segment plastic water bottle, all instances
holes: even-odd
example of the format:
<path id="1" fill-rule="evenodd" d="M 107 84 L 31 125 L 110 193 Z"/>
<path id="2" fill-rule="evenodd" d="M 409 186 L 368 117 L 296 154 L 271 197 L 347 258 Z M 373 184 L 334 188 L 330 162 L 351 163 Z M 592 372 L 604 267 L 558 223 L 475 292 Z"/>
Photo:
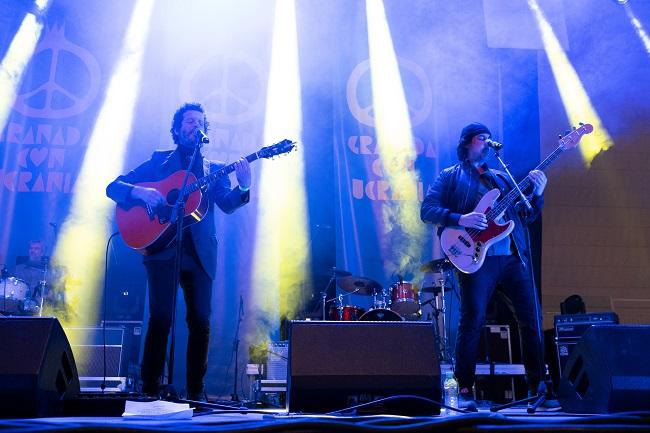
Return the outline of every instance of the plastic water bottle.
<path id="1" fill-rule="evenodd" d="M 443 384 L 444 394 L 444 404 L 450 407 L 458 408 L 458 401 L 459 387 L 457 382 L 452 371 L 447 371 L 445 377 Z M 447 410 L 447 414 L 456 416 L 457 412 L 452 410 Z"/>

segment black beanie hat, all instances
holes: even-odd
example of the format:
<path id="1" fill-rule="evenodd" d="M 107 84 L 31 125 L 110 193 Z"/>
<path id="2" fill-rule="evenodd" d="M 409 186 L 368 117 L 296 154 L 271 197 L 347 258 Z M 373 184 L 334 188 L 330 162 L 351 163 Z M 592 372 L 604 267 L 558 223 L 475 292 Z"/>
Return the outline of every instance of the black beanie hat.
<path id="1" fill-rule="evenodd" d="M 483 124 L 475 122 L 465 126 L 461 132 L 460 139 L 462 141 L 468 141 L 476 135 L 483 133 L 491 134 L 490 130 Z"/>
<path id="2" fill-rule="evenodd" d="M 466 160 L 467 152 L 466 145 L 470 142 L 473 137 L 479 134 L 484 133 L 491 134 L 490 130 L 483 124 L 475 122 L 464 127 L 461 132 L 459 142 L 457 148 L 457 156 L 460 161 Z"/>

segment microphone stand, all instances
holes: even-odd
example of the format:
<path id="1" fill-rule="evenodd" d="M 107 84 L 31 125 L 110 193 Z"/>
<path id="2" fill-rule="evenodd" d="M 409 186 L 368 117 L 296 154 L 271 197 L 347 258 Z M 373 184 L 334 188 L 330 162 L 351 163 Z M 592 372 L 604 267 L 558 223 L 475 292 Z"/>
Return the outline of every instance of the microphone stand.
<path id="1" fill-rule="evenodd" d="M 174 287 L 172 299 L 171 332 L 168 367 L 168 378 L 165 392 L 163 393 L 165 397 L 176 399 L 177 393 L 173 385 L 174 360 L 175 344 L 175 330 L 176 308 L 177 294 L 180 283 L 180 276 L 182 256 L 183 227 L 186 196 L 186 189 L 189 176 L 202 144 L 201 140 L 198 138 L 190 162 L 185 174 L 180 192 L 172 212 L 172 220 L 176 225 L 176 248 L 174 276 Z"/>
<path id="2" fill-rule="evenodd" d="M 490 411 L 494 412 L 523 403 L 530 403 L 526 411 L 531 414 L 536 412 L 537 408 L 542 405 L 545 401 L 554 399 L 552 392 L 552 383 L 546 380 L 546 372 L 540 370 L 540 381 L 536 395 L 527 398 L 490 408 Z M 532 262 L 531 264 L 530 275 L 533 282 L 532 286 L 535 309 L 535 319 L 537 327 L 538 341 L 543 368 L 545 370 L 544 363 L 544 350 L 539 311 L 539 305 L 536 288 L 532 271 Z M 500 147 L 491 146 L 494 150 L 495 156 L 508 176 L 511 182 L 518 192 L 527 211 L 531 212 L 533 210 L 532 206 L 519 187 L 518 183 L 514 179 L 507 166 L 501 158 L 499 154 Z M 531 248 L 528 230 L 526 230 L 526 238 L 529 252 Z"/>
<path id="3" fill-rule="evenodd" d="M 233 343 L 233 348 L 235 361 L 234 372 L 234 377 L 233 392 L 231 395 L 231 401 L 238 402 L 240 401 L 239 397 L 237 393 L 238 375 L 238 349 L 240 340 L 239 337 L 240 326 L 244 315 L 243 298 L 240 294 L 240 304 L 238 316 L 238 321 L 235 336 Z"/>
<path id="4" fill-rule="evenodd" d="M 528 210 L 532 212 L 532 206 L 528 200 L 519 187 L 517 183 L 508 168 L 508 166 L 501 158 L 499 153 L 499 149 L 493 146 L 495 157 L 498 160 L 504 171 L 508 176 L 515 189 L 517 190 L 523 202 Z"/>

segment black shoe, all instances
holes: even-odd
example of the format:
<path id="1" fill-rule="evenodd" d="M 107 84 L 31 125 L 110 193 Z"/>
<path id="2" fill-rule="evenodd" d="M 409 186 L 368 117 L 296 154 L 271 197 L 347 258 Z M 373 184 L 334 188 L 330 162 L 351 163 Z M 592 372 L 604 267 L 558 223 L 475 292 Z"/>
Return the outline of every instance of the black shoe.
<path id="1" fill-rule="evenodd" d="M 477 404 L 472 393 L 470 389 L 466 388 L 462 388 L 459 393 L 458 398 L 458 408 L 461 409 L 472 412 L 478 412 Z"/>
<path id="2" fill-rule="evenodd" d="M 207 403 L 208 402 L 207 398 L 207 395 L 204 390 L 199 392 L 188 392 L 187 396 L 187 400 L 201 402 Z"/>
<path id="3" fill-rule="evenodd" d="M 158 399 L 160 399 L 160 386 L 157 384 L 143 384 L 142 389 L 142 393 L 145 398 Z"/>

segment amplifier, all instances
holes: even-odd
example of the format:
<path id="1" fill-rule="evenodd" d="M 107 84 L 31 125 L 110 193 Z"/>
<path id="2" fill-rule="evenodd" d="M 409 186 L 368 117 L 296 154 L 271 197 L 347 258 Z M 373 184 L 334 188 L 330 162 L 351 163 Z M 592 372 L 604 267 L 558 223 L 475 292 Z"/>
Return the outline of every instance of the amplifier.
<path id="1" fill-rule="evenodd" d="M 557 353 L 559 373 L 561 375 L 573 349 L 587 329 L 594 325 L 609 324 L 618 324 L 619 320 L 617 314 L 613 312 L 594 312 L 596 313 L 578 314 L 556 315 L 554 319 L 555 329 L 555 342 L 557 349 Z"/>
<path id="2" fill-rule="evenodd" d="M 287 364 L 289 349 L 289 345 L 288 341 L 273 341 L 269 343 L 268 349 L 267 370 L 266 378 L 269 380 L 281 380 L 286 381 L 287 377 Z"/>
<path id="3" fill-rule="evenodd" d="M 556 340 L 561 339 L 571 339 L 578 340 L 589 327 L 595 324 L 618 324 L 619 320 L 617 314 L 613 312 L 594 312 L 596 313 L 557 315 L 554 318 L 554 323 L 556 335 Z"/>
<path id="4" fill-rule="evenodd" d="M 100 327 L 67 327 L 65 332 L 69 340 L 76 363 L 80 381 L 81 391 L 101 391 L 100 386 L 106 375 L 106 391 L 121 391 L 125 383 L 125 377 L 121 374 L 122 366 L 122 352 L 124 340 L 124 329 L 120 327 L 108 327 L 104 329 Z"/>

